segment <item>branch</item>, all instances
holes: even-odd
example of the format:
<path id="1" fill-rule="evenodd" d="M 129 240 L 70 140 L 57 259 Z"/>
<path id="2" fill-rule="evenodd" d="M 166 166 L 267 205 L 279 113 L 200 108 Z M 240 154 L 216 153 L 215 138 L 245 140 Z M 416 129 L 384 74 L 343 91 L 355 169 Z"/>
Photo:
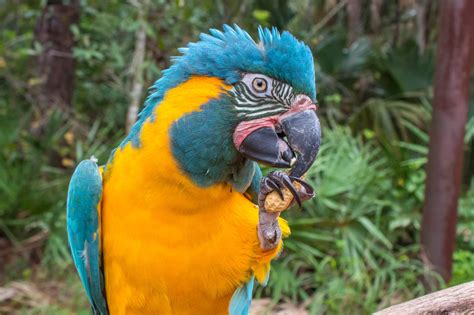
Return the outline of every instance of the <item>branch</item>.
<path id="1" fill-rule="evenodd" d="M 387 308 L 375 313 L 375 315 L 421 314 L 470 314 L 474 309 L 474 280 L 463 284 L 445 289 L 399 304 Z"/>
<path id="2" fill-rule="evenodd" d="M 348 39 L 347 46 L 352 45 L 360 34 L 362 30 L 361 16 L 362 12 L 362 5 L 361 0 L 349 0 L 347 6 L 348 30 Z"/>
<path id="3" fill-rule="evenodd" d="M 372 32 L 376 33 L 376 32 L 380 31 L 381 19 L 381 15 L 382 3 L 383 5 L 382 0 L 371 0 L 370 5 L 370 25 Z"/>
<path id="4" fill-rule="evenodd" d="M 321 19 L 319 23 L 316 24 L 314 30 L 313 28 L 312 34 L 315 34 L 321 29 L 342 9 L 348 2 L 348 0 L 342 0 L 329 11 L 325 17 Z"/>
<path id="5" fill-rule="evenodd" d="M 145 27 L 146 19 L 145 14 L 147 7 L 147 2 L 143 3 L 136 2 L 137 7 L 138 5 L 140 26 L 136 31 L 135 46 L 132 61 L 130 67 L 130 72 L 132 76 L 132 87 L 130 95 L 130 104 L 128 110 L 126 123 L 127 131 L 128 133 L 136 121 L 143 89 L 143 63 L 145 58 L 146 42 L 146 31 Z"/>
<path id="6" fill-rule="evenodd" d="M 425 1 L 419 1 L 415 4 L 416 18 L 416 40 L 418 45 L 419 53 L 422 54 L 424 53 L 426 46 L 426 5 Z"/>

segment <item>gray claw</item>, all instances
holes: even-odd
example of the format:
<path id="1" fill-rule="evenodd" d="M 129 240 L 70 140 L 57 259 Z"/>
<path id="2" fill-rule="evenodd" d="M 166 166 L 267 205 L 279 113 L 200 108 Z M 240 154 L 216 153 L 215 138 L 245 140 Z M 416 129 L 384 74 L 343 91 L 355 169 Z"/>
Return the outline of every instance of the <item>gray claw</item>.
<path id="1" fill-rule="evenodd" d="M 309 195 L 314 196 L 314 190 L 311 185 L 310 185 L 305 181 L 297 177 L 291 176 L 290 175 L 290 179 L 293 181 L 295 181 L 301 184 L 305 190 L 305 192 Z"/>
<path id="2" fill-rule="evenodd" d="M 271 188 L 276 191 L 282 200 L 284 199 L 283 192 L 282 194 L 281 187 L 278 186 L 273 180 L 269 179 L 268 184 Z"/>

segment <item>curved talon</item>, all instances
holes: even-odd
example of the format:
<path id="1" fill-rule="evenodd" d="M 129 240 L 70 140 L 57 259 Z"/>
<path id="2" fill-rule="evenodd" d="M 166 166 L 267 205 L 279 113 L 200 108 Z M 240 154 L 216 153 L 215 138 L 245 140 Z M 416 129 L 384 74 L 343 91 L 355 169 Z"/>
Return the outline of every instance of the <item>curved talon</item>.
<path id="1" fill-rule="evenodd" d="M 270 188 L 268 184 L 268 179 L 267 177 L 263 177 L 263 178 L 260 184 L 260 194 L 266 194 L 270 191 L 269 187 Z"/>
<path id="2" fill-rule="evenodd" d="M 313 195 L 314 195 L 314 191 L 313 187 L 303 180 L 297 177 L 291 176 L 290 175 L 290 179 L 297 182 L 303 186 L 308 194 Z"/>
<path id="3" fill-rule="evenodd" d="M 277 192 L 281 199 L 283 200 L 284 198 L 283 194 L 281 190 L 281 186 L 280 188 L 279 185 L 272 180 L 270 179 L 267 183 L 272 189 L 273 187 L 273 190 Z"/>
<path id="4" fill-rule="evenodd" d="M 279 171 L 272 171 L 267 175 L 269 179 L 277 183 L 277 185 L 281 188 L 283 188 L 283 186 L 281 182 L 281 178 L 285 176 L 286 174 Z"/>
<path id="5" fill-rule="evenodd" d="M 283 177 L 282 180 L 287 188 L 288 188 L 293 195 L 295 200 L 300 208 L 302 207 L 302 203 L 299 194 L 291 182 L 287 177 Z"/>
<path id="6" fill-rule="evenodd" d="M 271 192 L 274 188 L 270 187 L 270 183 L 273 181 L 270 178 L 266 177 L 264 177 L 260 185 L 260 192 L 263 194 L 267 194 Z"/>
<path id="7" fill-rule="evenodd" d="M 314 190 L 311 185 L 306 182 L 300 178 L 293 176 L 291 176 L 284 172 L 280 171 L 272 171 L 262 180 L 259 201 L 259 205 L 263 206 L 265 202 L 266 196 L 273 191 L 276 191 L 282 201 L 284 197 L 283 189 L 286 188 L 290 191 L 294 198 L 294 202 L 297 203 L 300 208 L 302 208 L 302 202 L 311 199 L 314 195 Z M 297 182 L 302 186 L 297 189 L 294 185 L 293 182 Z"/>
<path id="8" fill-rule="evenodd" d="M 280 182 L 282 174 L 281 176 L 279 173 L 273 172 L 269 174 L 269 180 L 275 183 L 280 189 L 284 188 L 283 184 Z"/>

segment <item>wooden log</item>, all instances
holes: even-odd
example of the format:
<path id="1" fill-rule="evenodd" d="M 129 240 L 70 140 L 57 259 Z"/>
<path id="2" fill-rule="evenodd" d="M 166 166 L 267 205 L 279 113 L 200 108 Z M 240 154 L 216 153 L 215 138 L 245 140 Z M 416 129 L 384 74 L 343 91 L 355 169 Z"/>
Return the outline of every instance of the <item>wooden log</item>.
<path id="1" fill-rule="evenodd" d="M 424 314 L 428 314 L 432 315 L 439 314 L 474 314 L 474 280 L 463 284 L 452 287 L 429 294 L 406 302 L 389 307 L 375 313 L 375 315 Z"/>

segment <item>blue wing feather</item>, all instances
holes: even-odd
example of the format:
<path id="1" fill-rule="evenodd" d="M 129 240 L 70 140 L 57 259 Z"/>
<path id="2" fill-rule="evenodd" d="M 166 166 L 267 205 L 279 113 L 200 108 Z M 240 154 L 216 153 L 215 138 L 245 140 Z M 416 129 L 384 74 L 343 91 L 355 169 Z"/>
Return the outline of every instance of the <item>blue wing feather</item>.
<path id="1" fill-rule="evenodd" d="M 71 179 L 69 186 L 67 201 L 67 222 L 68 238 L 74 263 L 78 272 L 90 303 L 94 314 L 108 314 L 107 303 L 106 305 L 104 280 L 101 267 L 100 236 L 99 208 L 102 195 L 102 180 L 99 168 L 95 161 L 91 159 L 82 161 L 76 169 Z"/>
<path id="2" fill-rule="evenodd" d="M 262 177 L 262 172 L 259 166 L 257 165 L 256 164 L 254 175 L 251 181 L 250 185 L 247 190 L 246 193 L 250 198 L 249 198 L 253 203 L 258 204 L 258 194 L 260 190 L 260 184 Z"/>
<path id="3" fill-rule="evenodd" d="M 260 169 L 257 163 L 250 160 L 246 159 L 243 165 L 241 165 L 239 169 L 234 169 L 232 176 L 230 179 L 230 181 L 234 189 L 239 192 L 244 193 L 248 192 L 257 171 L 256 168 Z"/>
<path id="4" fill-rule="evenodd" d="M 229 307 L 229 315 L 247 315 L 249 311 L 251 302 L 254 283 L 254 277 L 250 277 L 252 278 L 245 284 L 237 289 L 232 296 L 231 301 Z"/>

